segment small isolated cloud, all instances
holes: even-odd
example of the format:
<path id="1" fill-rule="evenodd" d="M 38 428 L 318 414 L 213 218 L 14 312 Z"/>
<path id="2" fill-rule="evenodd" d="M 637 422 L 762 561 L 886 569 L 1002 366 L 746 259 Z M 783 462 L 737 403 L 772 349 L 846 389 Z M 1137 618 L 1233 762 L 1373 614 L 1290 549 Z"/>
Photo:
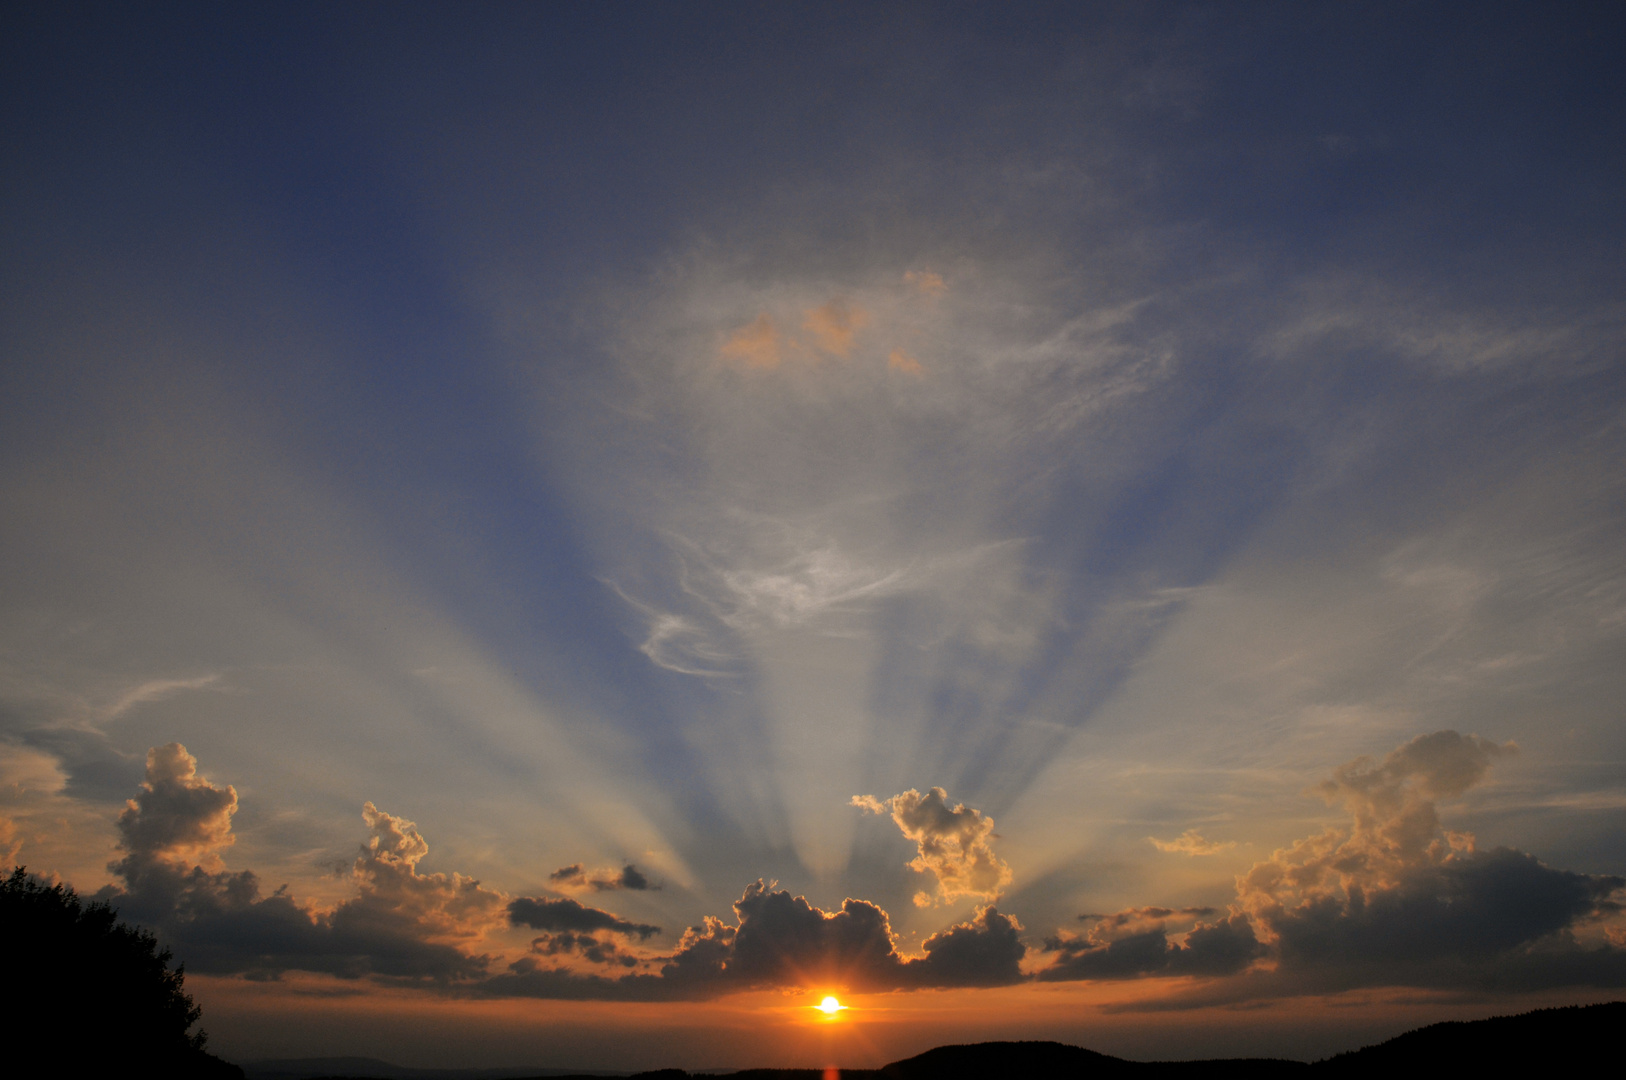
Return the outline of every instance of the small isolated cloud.
<path id="1" fill-rule="evenodd" d="M 645 939 L 661 932 L 661 927 L 630 922 L 603 910 L 587 907 L 570 898 L 536 898 L 520 897 L 507 904 L 508 919 L 514 926 L 526 926 L 536 930 L 589 932 L 604 931 Z"/>
<path id="2" fill-rule="evenodd" d="M 1166 841 L 1151 837 L 1146 838 L 1160 851 L 1195 856 L 1210 855 L 1233 849 L 1237 846 L 1235 842 L 1217 842 L 1206 840 L 1194 829 L 1188 829 L 1175 839 Z"/>
<path id="3" fill-rule="evenodd" d="M 868 795 L 852 797 L 851 804 L 878 814 L 889 813 L 905 837 L 917 843 L 917 856 L 907 865 L 918 872 L 935 875 L 939 902 L 949 902 L 961 896 L 974 896 L 994 900 L 1012 880 L 1011 868 L 992 851 L 994 822 L 979 811 L 959 803 L 950 809 L 945 790 L 934 786 L 926 795 L 911 789 L 884 801 Z M 928 893 L 917 894 L 916 904 L 924 907 L 933 901 Z"/>
<path id="4" fill-rule="evenodd" d="M 579 863 L 558 869 L 549 875 L 549 882 L 556 888 L 567 890 L 590 889 L 594 891 L 608 891 L 623 890 L 644 891 L 657 890 L 660 886 L 653 885 L 644 874 L 631 864 L 625 865 L 620 871 L 604 870 L 589 872 Z"/>
<path id="5" fill-rule="evenodd" d="M 853 350 L 856 332 L 869 323 L 869 315 L 863 308 L 839 299 L 834 299 L 822 305 L 804 312 L 803 328 L 811 335 L 814 346 L 824 353 L 842 358 L 848 358 Z"/>
<path id="6" fill-rule="evenodd" d="M 936 297 L 946 294 L 948 287 L 942 276 L 937 272 L 918 270 L 909 270 L 902 276 L 906 283 L 915 287 L 921 294 L 932 297 Z"/>
<path id="7" fill-rule="evenodd" d="M 908 375 L 919 376 L 924 374 L 924 368 L 917 358 L 901 348 L 893 348 L 888 355 L 888 367 Z"/>
<path id="8" fill-rule="evenodd" d="M 782 358 L 782 342 L 778 328 L 771 316 L 764 312 L 749 324 L 734 331 L 719 349 L 723 360 L 748 369 L 772 370 L 780 365 Z"/>

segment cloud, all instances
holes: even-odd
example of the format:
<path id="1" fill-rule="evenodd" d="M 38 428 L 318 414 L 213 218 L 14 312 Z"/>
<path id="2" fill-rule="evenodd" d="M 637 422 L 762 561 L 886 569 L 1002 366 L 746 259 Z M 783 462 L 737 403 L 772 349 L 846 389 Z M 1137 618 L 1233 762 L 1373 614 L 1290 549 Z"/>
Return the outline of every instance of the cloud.
<path id="1" fill-rule="evenodd" d="M 803 328 L 811 334 L 814 346 L 822 352 L 845 359 L 851 355 L 857 331 L 869 323 L 869 314 L 865 309 L 840 299 L 833 299 L 818 307 L 804 311 Z"/>
<path id="2" fill-rule="evenodd" d="M 1024 978 L 1018 967 L 1027 950 L 1018 937 L 1023 927 L 1015 918 L 1001 914 L 991 905 L 978 910 L 972 919 L 930 936 L 921 944 L 926 958 L 908 963 L 907 970 L 918 986 L 992 986 L 1014 984 Z"/>
<path id="3" fill-rule="evenodd" d="M 783 890 L 776 891 L 760 880 L 749 886 L 733 907 L 739 920 L 729 964 L 733 977 L 749 985 L 803 985 L 826 984 L 873 988 L 895 985 L 902 962 L 894 947 L 889 918 L 881 908 L 864 900 L 845 899 L 839 911 L 825 912 Z"/>
<path id="4" fill-rule="evenodd" d="M 661 927 L 630 922 L 605 911 L 585 906 L 570 898 L 553 899 L 520 897 L 509 903 L 506 910 L 513 925 L 523 925 L 539 930 L 588 932 L 602 930 L 646 939 L 652 935 L 661 933 Z"/>
<path id="5" fill-rule="evenodd" d="M 22 840 L 17 835 L 15 824 L 9 817 L 0 816 L 0 865 L 11 866 L 20 853 L 22 846 Z"/>
<path id="6" fill-rule="evenodd" d="M 947 293 L 948 287 L 942 276 L 936 272 L 911 270 L 902 275 L 905 282 L 915 287 L 921 294 L 932 297 L 938 297 Z"/>
<path id="7" fill-rule="evenodd" d="M 924 374 L 924 369 L 919 360 L 902 348 L 893 348 L 888 355 L 888 366 L 907 375 L 919 376 Z"/>
<path id="8" fill-rule="evenodd" d="M 905 837 L 917 843 L 917 856 L 908 865 L 919 873 L 932 873 L 938 881 L 938 901 L 947 902 L 968 895 L 994 900 L 1012 880 L 1012 869 L 992 851 L 994 822 L 979 811 L 961 804 L 948 808 L 945 789 L 934 787 L 926 795 L 911 789 L 884 801 L 871 796 L 853 796 L 851 804 L 881 815 L 889 812 Z M 930 905 L 932 898 L 923 891 L 914 898 L 918 906 Z"/>
<path id="9" fill-rule="evenodd" d="M 148 751 L 146 777 L 136 798 L 128 801 L 117 822 L 125 858 L 111 868 L 122 874 L 139 873 L 139 865 L 150 860 L 204 859 L 218 863 L 217 850 L 234 843 L 230 822 L 238 807 L 237 794 L 232 786 L 216 787 L 197 774 L 197 760 L 179 743 L 171 743 Z"/>
<path id="10" fill-rule="evenodd" d="M 1147 838 L 1158 850 L 1167 853 L 1178 853 L 1190 856 L 1210 855 L 1233 849 L 1237 846 L 1235 842 L 1215 842 L 1206 840 L 1194 829 L 1188 829 L 1174 840 L 1164 841 L 1151 836 Z"/>
<path id="11" fill-rule="evenodd" d="M 926 939 L 923 958 L 905 958 L 898 953 L 886 911 L 869 902 L 848 897 L 839 910 L 825 911 L 760 879 L 748 886 L 733 907 L 737 921 L 733 926 L 713 916 L 686 930 L 672 955 L 658 959 L 659 973 L 629 974 L 615 980 L 542 967 L 529 956 L 481 985 L 482 992 L 498 996 L 656 1000 L 678 998 L 703 998 L 757 987 L 838 987 L 871 991 L 935 987 L 1008 985 L 1024 979 L 1018 965 L 1027 951 L 1019 939 L 1021 924 L 989 907 L 979 910 L 973 918 Z"/>
<path id="12" fill-rule="evenodd" d="M 1058 934 L 1045 939 L 1045 951 L 1060 954 L 1054 963 L 1037 974 L 1041 981 L 1126 978 L 1149 975 L 1228 975 L 1243 970 L 1264 951 L 1246 918 L 1235 914 L 1205 923 L 1199 917 L 1214 914 L 1212 908 L 1189 908 L 1178 912 L 1168 908 L 1142 907 L 1104 915 L 1087 915 L 1079 917 L 1094 923 L 1084 935 Z M 1170 921 L 1191 923 L 1181 940 L 1170 940 Z"/>
<path id="13" fill-rule="evenodd" d="M 190 679 L 162 679 L 150 680 L 123 693 L 106 712 L 104 719 L 111 720 L 120 717 L 136 705 L 149 701 L 161 699 L 179 691 L 205 688 L 217 682 L 221 677 L 218 673 Z"/>
<path id="14" fill-rule="evenodd" d="M 531 952 L 542 956 L 577 955 L 592 963 L 633 968 L 640 964 L 642 958 L 624 951 L 613 940 L 580 933 L 563 932 L 538 937 L 531 942 Z"/>
<path id="15" fill-rule="evenodd" d="M 631 864 L 625 865 L 620 871 L 606 870 L 596 871 L 589 874 L 580 863 L 558 869 L 549 876 L 549 882 L 561 889 L 590 889 L 597 891 L 631 890 L 638 891 L 658 890 L 660 886 L 652 885 L 644 874 Z"/>
<path id="16" fill-rule="evenodd" d="M 1375 764 L 1365 756 L 1345 764 L 1314 790 L 1329 802 L 1342 804 L 1351 817 L 1349 827 L 1332 827 L 1278 851 L 1238 879 L 1237 909 L 1246 913 L 1286 968 L 1333 964 L 1397 972 L 1440 961 L 1486 962 L 1547 942 L 1563 945 L 1577 926 L 1619 907 L 1610 898 L 1626 885 L 1622 877 L 1579 874 L 1548 867 L 1531 855 L 1504 847 L 1480 852 L 1472 835 L 1442 829 L 1435 801 L 1460 796 L 1484 778 L 1496 758 L 1515 753 L 1516 747 L 1446 730 L 1412 739 Z"/>
<path id="17" fill-rule="evenodd" d="M 1515 745 L 1442 731 L 1412 739 L 1377 762 L 1363 756 L 1338 767 L 1314 792 L 1347 811 L 1350 820 L 1278 850 L 1237 878 L 1236 898 L 1223 919 L 1195 923 L 1180 942 L 1169 936 L 1170 909 L 1140 908 L 1098 917 L 1086 935 L 1056 934 L 1045 941 L 1058 958 L 1036 976 L 1042 980 L 1123 978 L 1159 974 L 1223 975 L 1242 971 L 1261 961 L 1251 979 L 1224 993 L 1235 995 L 1328 991 L 1367 984 L 1536 988 L 1565 985 L 1626 985 L 1626 956 L 1603 923 L 1621 914 L 1626 878 L 1555 870 L 1527 853 L 1503 847 L 1481 852 L 1472 835 L 1442 828 L 1436 802 L 1460 796 L 1485 778 L 1495 760 L 1516 753 Z"/>
<path id="18" fill-rule="evenodd" d="M 102 890 L 97 897 L 113 904 L 127 918 L 155 929 L 195 971 L 273 978 L 290 969 L 320 972 L 351 978 L 373 975 L 406 980 L 456 981 L 485 973 L 487 958 L 468 951 L 487 932 L 504 926 L 506 897 L 459 873 L 422 874 L 417 867 L 430 848 L 414 823 L 365 803 L 362 814 L 370 834 L 349 872 L 356 894 L 327 911 L 302 903 L 280 889 L 264 897 L 255 872 L 220 870 L 219 850 L 232 844 L 231 817 L 238 805 L 234 788 L 215 786 L 197 774 L 197 760 L 177 743 L 153 749 L 148 756 L 148 779 L 118 820 L 124 857 L 109 866 L 125 885 Z"/>
<path id="19" fill-rule="evenodd" d="M 782 346 L 781 337 L 775 322 L 769 314 L 763 312 L 749 324 L 734 331 L 721 346 L 720 353 L 722 359 L 748 369 L 771 370 L 778 367 L 782 358 Z"/>
<path id="20" fill-rule="evenodd" d="M 484 994 L 655 999 L 707 996 L 764 986 L 836 985 L 866 989 L 998 985 L 1021 980 L 1021 924 L 990 907 L 926 940 L 921 958 L 899 955 L 886 911 L 869 902 L 850 898 L 830 913 L 758 879 L 733 906 L 735 924 L 711 917 L 685 932 L 672 954 L 652 957 L 630 950 L 614 937 L 645 941 L 662 930 L 567 898 L 510 897 L 457 873 L 423 873 L 419 868 L 431 848 L 414 822 L 366 803 L 361 812 L 369 834 L 349 872 L 356 893 L 326 911 L 298 900 L 282 889 L 264 896 L 255 872 L 220 869 L 218 852 L 232 844 L 231 818 L 237 807 L 236 792 L 199 776 L 196 759 L 177 743 L 150 752 L 148 778 L 121 818 L 124 857 L 111 866 L 125 885 L 98 893 L 128 918 L 156 930 L 196 971 L 273 980 L 290 969 L 419 985 L 477 987 Z M 487 936 L 516 925 L 546 932 L 502 976 L 487 977 L 492 956 L 476 950 Z M 605 890 L 651 888 L 647 878 L 630 864 L 615 872 L 588 873 L 579 863 L 554 872 L 554 881 Z M 558 966 L 560 958 L 629 971 L 617 980 Z"/>
<path id="21" fill-rule="evenodd" d="M 769 569 L 740 569 L 720 574 L 728 604 L 720 614 L 725 623 L 739 630 L 765 625 L 783 628 L 800 624 L 820 615 L 860 601 L 879 598 L 902 587 L 907 575 L 901 570 L 879 573 L 872 568 L 848 561 L 833 545 L 794 553 L 789 559 Z"/>

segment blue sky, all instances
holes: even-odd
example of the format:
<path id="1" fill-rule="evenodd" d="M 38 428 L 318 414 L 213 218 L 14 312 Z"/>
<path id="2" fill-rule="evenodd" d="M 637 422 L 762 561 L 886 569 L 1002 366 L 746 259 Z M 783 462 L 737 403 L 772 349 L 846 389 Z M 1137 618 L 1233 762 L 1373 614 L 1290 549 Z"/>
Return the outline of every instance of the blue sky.
<path id="1" fill-rule="evenodd" d="M 236 1060 L 329 1051 L 552 1064 L 528 1038 L 565 1018 L 643 1049 L 581 1050 L 569 1066 L 758 1064 L 798 1043 L 741 1044 L 727 1063 L 706 1017 L 840 984 L 908 1015 L 841 1051 L 859 1065 L 949 1033 L 1061 1038 L 1146 1055 L 1168 1045 L 1158 1019 L 1270 1002 L 1277 1021 L 1188 1027 L 1183 1053 L 1341 1050 L 1357 1004 L 1369 1032 L 1483 1008 L 1488 980 L 1520 989 L 1496 1006 L 1608 998 L 1620 985 L 1626 566 L 1622 559 L 1623 340 L 1621 19 L 1608 5 L 994 6 L 663 6 L 15 7 L 6 14 L 0 416 L 0 839 L 15 862 L 110 897 L 175 943 L 220 1052 Z M 1318 911 L 1381 956 L 1405 921 L 1472 894 L 1481 923 L 1441 925 L 1439 955 L 1367 966 L 1293 936 Z M 797 971 L 751 966 L 772 912 L 824 928 Z M 442 1019 L 484 1008 L 484 1047 L 383 1034 L 400 1009 Z M 315 1035 L 297 1002 L 341 990 L 355 1000 L 352 1028 Z M 698 1042 L 624 1041 L 649 1023 L 656 999 Z M 884 959 L 849 951 L 872 906 L 890 921 Z M 1358 912 L 1355 894 L 1390 897 L 1389 916 Z M 685 983 L 706 948 L 727 958 Z"/>

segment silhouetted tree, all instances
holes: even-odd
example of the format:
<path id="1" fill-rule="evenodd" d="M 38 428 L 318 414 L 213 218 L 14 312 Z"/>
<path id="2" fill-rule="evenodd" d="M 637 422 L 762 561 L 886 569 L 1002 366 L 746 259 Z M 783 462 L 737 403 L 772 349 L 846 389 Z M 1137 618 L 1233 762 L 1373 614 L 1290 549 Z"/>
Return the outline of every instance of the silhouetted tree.
<path id="1" fill-rule="evenodd" d="M 160 948 L 152 933 L 120 922 L 108 903 L 83 903 L 71 887 L 47 885 L 18 866 L 0 884 L 0 952 L 5 958 L 8 1043 L 34 1051 L 40 1064 L 65 1069 L 68 1075 L 115 1074 L 156 1067 L 168 1075 L 242 1077 L 241 1070 L 204 1052 L 205 1032 L 188 1033 L 202 1011 L 183 990 L 184 966 L 170 969 L 171 951 Z"/>

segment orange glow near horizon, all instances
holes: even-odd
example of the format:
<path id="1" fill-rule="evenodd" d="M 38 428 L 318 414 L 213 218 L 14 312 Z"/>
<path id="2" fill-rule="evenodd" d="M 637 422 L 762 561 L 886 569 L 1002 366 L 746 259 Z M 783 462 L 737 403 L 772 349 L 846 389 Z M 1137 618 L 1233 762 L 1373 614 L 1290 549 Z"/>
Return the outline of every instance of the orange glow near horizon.
<path id="1" fill-rule="evenodd" d="M 820 1003 L 812 1007 L 833 1018 L 841 1012 L 846 1011 L 848 1007 L 841 1004 L 835 996 L 825 996 Z"/>

